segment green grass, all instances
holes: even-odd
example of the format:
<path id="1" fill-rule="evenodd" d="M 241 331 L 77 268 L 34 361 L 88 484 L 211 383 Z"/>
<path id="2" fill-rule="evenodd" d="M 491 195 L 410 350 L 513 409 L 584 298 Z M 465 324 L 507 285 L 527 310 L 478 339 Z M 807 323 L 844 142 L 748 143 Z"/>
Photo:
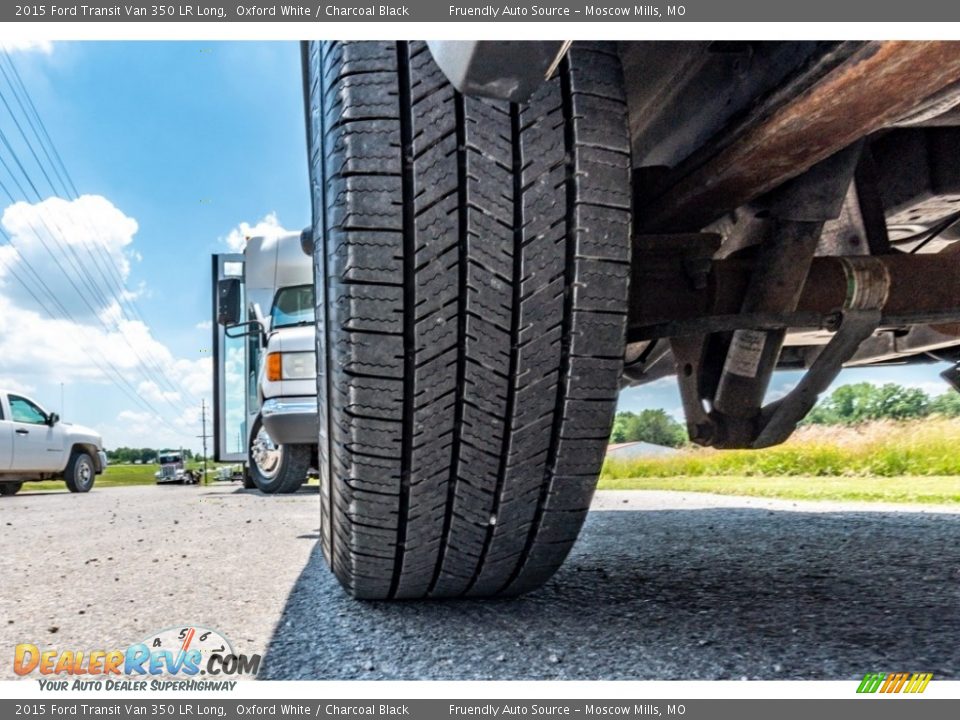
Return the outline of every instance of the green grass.
<path id="1" fill-rule="evenodd" d="M 716 451 L 692 448 L 671 456 L 629 460 L 608 459 L 603 465 L 599 488 L 673 490 L 795 499 L 876 501 L 910 503 L 960 503 L 960 420 L 928 420 L 912 422 L 878 422 L 856 427 L 806 426 L 783 446 L 757 451 Z M 95 488 L 154 484 L 157 465 L 114 465 L 97 478 Z M 28 484 L 28 490 L 63 490 L 62 480 Z"/>
<path id="2" fill-rule="evenodd" d="M 854 427 L 806 426 L 782 446 L 761 450 L 723 451 L 689 448 L 674 455 L 624 460 L 608 458 L 602 469 L 600 487 L 614 489 L 666 489 L 798 499 L 875 501 L 921 503 L 960 503 L 960 421 L 942 419 L 907 422 L 876 422 Z"/>
<path id="3" fill-rule="evenodd" d="M 715 493 L 719 494 L 802 500 L 864 501 L 898 503 L 949 504 L 960 503 L 960 477 L 927 476 L 875 477 L 834 476 L 793 476 L 783 477 L 772 476 L 652 477 L 601 479 L 599 489 L 621 489 L 666 490 Z"/>
<path id="4" fill-rule="evenodd" d="M 607 459 L 600 476 L 605 479 L 620 479 L 632 477 L 729 476 L 853 476 L 867 477 L 942 476 L 960 475 L 960 421 L 954 420 L 873 423 L 857 427 L 807 426 L 782 446 L 761 450 L 717 451 L 692 448 L 674 455 L 629 460 Z"/>
<path id="5" fill-rule="evenodd" d="M 145 485 L 151 485 L 156 483 L 154 473 L 159 469 L 159 465 L 120 465 L 108 466 L 104 474 L 96 476 L 94 491 L 98 488 Z M 51 481 L 32 482 L 24 484 L 24 491 L 55 490 L 65 490 L 65 483 L 61 480 L 49 480 Z M 195 467 L 191 462 L 188 467 Z"/>

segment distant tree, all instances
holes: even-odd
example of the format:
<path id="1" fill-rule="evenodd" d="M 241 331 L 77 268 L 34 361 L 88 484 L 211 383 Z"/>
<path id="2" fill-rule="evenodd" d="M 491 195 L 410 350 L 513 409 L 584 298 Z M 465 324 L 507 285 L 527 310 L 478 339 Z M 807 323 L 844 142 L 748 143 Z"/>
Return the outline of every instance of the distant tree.
<path id="1" fill-rule="evenodd" d="M 931 401 L 930 406 L 931 413 L 939 414 L 948 417 L 956 417 L 960 416 L 960 393 L 951 390 L 938 396 Z"/>
<path id="2" fill-rule="evenodd" d="M 684 444 L 687 440 L 686 433 L 682 425 L 661 409 L 648 409 L 635 413 L 627 411 L 616 414 L 610 441 L 616 443 L 642 441 L 672 447 L 677 447 Z"/>
<path id="3" fill-rule="evenodd" d="M 930 397 L 921 389 L 904 387 L 896 384 L 888 383 L 880 387 L 873 397 L 869 410 L 872 419 L 910 419 L 923 417 L 929 414 Z"/>
<path id="4" fill-rule="evenodd" d="M 806 422 L 816 424 L 850 424 L 879 419 L 908 419 L 924 417 L 931 412 L 931 402 L 929 396 L 922 390 L 889 383 L 879 386 L 865 382 L 841 386 L 817 405 L 809 415 Z"/>
<path id="5" fill-rule="evenodd" d="M 629 442 L 627 440 L 630 421 L 636 418 L 636 414 L 629 411 L 616 413 L 611 434 L 611 443 L 618 443 Z"/>
<path id="6" fill-rule="evenodd" d="M 124 446 L 111 451 L 107 451 L 109 462 L 120 463 L 129 463 L 138 458 L 139 456 L 139 450 L 129 448 Z"/>

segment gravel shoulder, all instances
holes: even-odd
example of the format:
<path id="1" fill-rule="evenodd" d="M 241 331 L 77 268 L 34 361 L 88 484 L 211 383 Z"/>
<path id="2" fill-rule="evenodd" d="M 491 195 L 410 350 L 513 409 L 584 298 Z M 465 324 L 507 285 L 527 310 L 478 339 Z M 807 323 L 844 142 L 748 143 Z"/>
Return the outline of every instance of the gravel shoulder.
<path id="1" fill-rule="evenodd" d="M 316 538 L 318 494 L 314 486 L 292 496 L 268 497 L 233 486 L 173 486 L 98 488 L 81 496 L 63 492 L 31 493 L 27 485 L 21 493 L 0 503 L 0 521 L 4 550 L 0 557 L 0 658 L 12 658 L 15 644 L 28 643 L 65 649 L 111 649 L 142 640 L 149 634 L 172 626 L 195 624 L 218 629 L 243 653 L 264 652 L 290 590 L 307 561 Z M 12 678 L 10 661 L 0 662 L 0 678 Z"/>
<path id="2" fill-rule="evenodd" d="M 929 671 L 939 678 L 960 678 L 960 508 L 789 501 L 653 491 L 599 492 L 582 536 L 563 569 L 543 590 L 514 600 L 386 603 L 359 602 L 346 597 L 326 567 L 317 544 L 318 498 L 314 487 L 288 497 L 266 497 L 231 485 L 210 488 L 146 487 L 96 489 L 88 495 L 27 492 L 0 502 L 0 523 L 6 551 L 0 557 L 0 651 L 9 658 L 16 643 L 29 642 L 64 649 L 101 649 L 130 644 L 161 628 L 192 623 L 220 629 L 242 653 L 264 653 L 263 679 L 852 679 L 869 670 Z M 0 678 L 12 677 L 11 665 L 1 663 Z"/>

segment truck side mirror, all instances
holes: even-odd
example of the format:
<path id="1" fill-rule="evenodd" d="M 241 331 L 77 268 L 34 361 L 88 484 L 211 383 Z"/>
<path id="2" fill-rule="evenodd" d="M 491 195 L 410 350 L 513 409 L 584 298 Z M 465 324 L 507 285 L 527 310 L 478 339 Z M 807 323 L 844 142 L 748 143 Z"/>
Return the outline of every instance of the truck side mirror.
<path id="1" fill-rule="evenodd" d="M 302 230 L 300 234 L 300 245 L 303 252 L 307 255 L 311 257 L 314 255 L 315 245 L 313 234 L 313 227 L 307 227 Z"/>
<path id="2" fill-rule="evenodd" d="M 217 319 L 218 324 L 225 326 L 234 325 L 240 322 L 241 316 L 241 282 L 239 278 L 225 278 L 218 281 Z"/>
<path id="3" fill-rule="evenodd" d="M 53 412 L 48 415 L 47 424 L 51 427 L 55 426 L 59 422 L 60 418 L 58 414 Z"/>

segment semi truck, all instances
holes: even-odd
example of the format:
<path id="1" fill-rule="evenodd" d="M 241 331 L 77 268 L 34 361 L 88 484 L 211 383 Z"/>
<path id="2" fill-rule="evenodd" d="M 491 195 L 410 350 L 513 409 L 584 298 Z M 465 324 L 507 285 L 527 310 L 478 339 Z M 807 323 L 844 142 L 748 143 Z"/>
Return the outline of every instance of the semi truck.
<path id="1" fill-rule="evenodd" d="M 192 470 L 186 468 L 182 450 L 162 450 L 158 453 L 157 462 L 161 468 L 154 473 L 156 484 L 197 484 L 200 480 L 200 476 Z"/>
<path id="2" fill-rule="evenodd" d="M 218 462 L 242 462 L 246 464 L 245 486 L 268 494 L 296 492 L 316 464 L 318 433 L 315 358 L 315 318 L 312 261 L 302 250 L 300 232 L 248 237 L 242 253 L 213 255 L 214 455 Z"/>

